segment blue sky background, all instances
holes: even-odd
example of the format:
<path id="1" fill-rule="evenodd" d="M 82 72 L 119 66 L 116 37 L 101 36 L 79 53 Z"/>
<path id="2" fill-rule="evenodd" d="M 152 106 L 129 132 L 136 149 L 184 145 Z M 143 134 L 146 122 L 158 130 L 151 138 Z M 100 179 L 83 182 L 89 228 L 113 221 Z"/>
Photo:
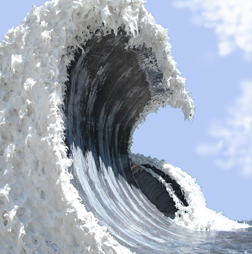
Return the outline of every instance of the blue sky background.
<path id="1" fill-rule="evenodd" d="M 133 152 L 165 160 L 174 166 L 181 168 L 195 178 L 202 189 L 207 201 L 207 206 L 233 219 L 242 220 L 252 219 L 252 204 L 251 200 L 252 186 L 252 140 L 252 74 L 251 70 L 252 62 L 252 19 L 252 7 L 251 0 L 244 0 L 245 8 L 237 8 L 239 1 L 231 1 L 235 6 L 218 6 L 223 1 L 195 0 L 184 1 L 149 0 L 146 6 L 147 10 L 152 13 L 158 23 L 167 28 L 172 46 L 172 54 L 183 77 L 186 77 L 187 89 L 196 103 L 196 112 L 193 122 L 184 121 L 183 113 L 178 109 L 167 108 L 159 110 L 157 114 L 149 114 L 146 123 L 141 125 L 134 135 Z M 32 0 L 18 1 L 10 0 L 1 3 L 0 16 L 0 33 L 1 37 L 13 26 L 19 25 L 25 14 L 31 10 L 32 5 L 41 6 L 44 0 Z M 188 3 L 189 8 L 179 8 L 174 6 L 173 2 L 180 3 Z M 237 14 L 231 10 L 236 10 L 239 17 L 247 17 L 243 23 L 238 17 L 236 25 L 234 21 Z M 241 13 L 248 12 L 239 16 L 239 10 Z M 206 23 L 212 26 L 207 28 Z"/>

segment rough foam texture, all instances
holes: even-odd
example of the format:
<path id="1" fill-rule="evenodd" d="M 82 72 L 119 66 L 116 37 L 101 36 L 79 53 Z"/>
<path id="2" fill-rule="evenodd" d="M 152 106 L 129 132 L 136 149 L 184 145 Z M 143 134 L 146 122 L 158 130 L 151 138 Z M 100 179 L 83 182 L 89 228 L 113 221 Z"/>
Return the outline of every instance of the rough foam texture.
<path id="1" fill-rule="evenodd" d="M 166 33 L 145 10 L 142 1 L 105 1 L 85 0 L 81 1 L 61 0 L 46 3 L 41 8 L 34 7 L 17 28 L 11 30 L 4 36 L 4 40 L 0 45 L 0 80 L 1 84 L 0 101 L 0 161 L 1 165 L 0 196 L 0 244 L 4 252 L 15 253 L 30 253 L 35 250 L 39 253 L 65 252 L 78 253 L 86 252 L 91 253 L 129 253 L 129 250 L 121 246 L 107 233 L 106 229 L 99 226 L 92 213 L 86 212 L 85 207 L 80 204 L 76 190 L 71 185 L 67 169 L 71 163 L 66 154 L 66 148 L 64 144 L 64 118 L 61 108 L 65 88 L 64 83 L 67 79 L 66 68 L 73 57 L 71 53 L 90 36 L 90 30 L 100 27 L 102 22 L 109 31 L 117 31 L 118 27 L 124 24 L 128 32 L 134 35 L 131 45 L 139 45 L 144 42 L 153 49 L 157 56 L 158 63 L 164 74 L 164 85 L 169 86 L 175 91 L 172 101 L 166 102 L 175 107 L 181 107 L 187 119 L 193 112 L 193 103 L 185 89 L 184 80 L 179 77 L 175 64 L 170 55 L 170 47 Z M 71 50 L 67 46 L 74 46 Z M 153 106 L 147 110 L 154 110 Z M 142 29 L 139 37 L 139 29 Z"/>
<path id="2" fill-rule="evenodd" d="M 157 168 L 162 171 L 176 181 L 180 186 L 189 206 L 184 206 L 181 202 L 177 197 L 170 185 L 165 182 L 162 177 L 161 177 L 150 169 L 145 167 L 145 170 L 158 180 L 162 182 L 170 196 L 172 196 L 178 210 L 175 215 L 175 222 L 179 225 L 190 229 L 197 230 L 234 230 L 240 228 L 246 228 L 249 226 L 246 224 L 241 224 L 235 221 L 229 219 L 224 216 L 220 213 L 216 213 L 216 212 L 206 207 L 206 202 L 203 194 L 200 187 L 192 177 L 185 172 L 180 169 L 169 164 L 164 161 L 160 161 L 155 158 L 155 159 L 138 154 L 132 154 L 131 159 L 133 164 L 142 165 L 148 164 Z"/>
<path id="3" fill-rule="evenodd" d="M 136 124 L 142 121 L 149 112 L 154 111 L 160 106 L 180 107 L 184 113 L 186 119 L 193 116 L 194 103 L 185 90 L 185 84 L 184 79 L 180 77 L 175 63 L 170 55 L 170 47 L 166 31 L 160 26 L 156 24 L 152 16 L 148 14 L 143 5 L 144 1 L 126 0 L 81 0 L 77 1 L 67 0 L 59 0 L 45 3 L 41 8 L 34 7 L 17 28 L 11 30 L 4 36 L 4 40 L 0 45 L 0 187 L 0 244 L 2 253 L 131 253 L 128 249 L 122 246 L 107 232 L 106 228 L 100 226 L 92 213 L 88 212 L 81 203 L 77 192 L 70 182 L 71 176 L 66 172 L 72 161 L 67 158 L 64 140 L 64 118 L 62 107 L 65 92 L 66 70 L 67 66 L 73 58 L 73 52 L 91 36 L 90 31 L 94 31 L 102 26 L 104 30 L 116 32 L 123 23 L 127 32 L 133 36 L 129 44 L 137 46 L 144 44 L 153 49 L 164 78 L 161 85 L 173 91 L 173 97 L 153 98 L 152 104 L 148 105 Z M 186 224 L 178 219 L 177 223 Z M 186 193 L 190 199 L 190 192 Z"/>

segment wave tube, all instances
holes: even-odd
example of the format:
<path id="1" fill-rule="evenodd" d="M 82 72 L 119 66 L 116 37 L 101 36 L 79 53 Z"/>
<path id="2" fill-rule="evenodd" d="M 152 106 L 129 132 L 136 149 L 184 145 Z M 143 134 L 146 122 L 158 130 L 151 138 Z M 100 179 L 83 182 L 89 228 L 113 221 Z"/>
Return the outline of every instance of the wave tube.
<path id="1" fill-rule="evenodd" d="M 181 77 L 171 56 L 167 33 L 144 8 L 143 1 L 125 0 L 78 0 L 59 0 L 46 3 L 27 14 L 21 25 L 7 33 L 0 45 L 0 175 L 0 244 L 2 253 L 190 253 L 217 253 L 252 252 L 252 233 L 248 224 L 233 221 L 207 208 L 204 197 L 197 183 L 187 173 L 163 161 L 131 153 L 130 148 L 134 131 L 149 113 L 167 105 L 181 108 L 187 120 L 194 115 L 194 103 L 185 89 L 185 81 Z"/>

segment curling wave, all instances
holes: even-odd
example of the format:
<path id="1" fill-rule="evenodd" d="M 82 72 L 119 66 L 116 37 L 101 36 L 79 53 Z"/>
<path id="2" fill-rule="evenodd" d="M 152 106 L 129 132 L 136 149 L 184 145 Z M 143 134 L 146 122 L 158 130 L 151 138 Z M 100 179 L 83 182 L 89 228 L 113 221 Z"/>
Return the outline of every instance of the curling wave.
<path id="1" fill-rule="evenodd" d="M 17 253 L 173 253 L 197 253 L 210 252 L 219 253 L 252 251 L 252 235 L 248 224 L 233 221 L 207 208 L 204 197 L 197 183 L 187 173 L 163 161 L 131 153 L 130 149 L 134 131 L 147 115 L 162 106 L 180 107 L 187 120 L 194 116 L 194 104 L 185 88 L 185 81 L 181 77 L 171 56 L 167 33 L 144 8 L 143 1 L 109 0 L 100 1 L 92 0 L 59 0 L 46 3 L 39 8 L 33 7 L 20 26 L 8 32 L 0 46 L 0 70 L 1 92 L 0 131 L 1 135 L 0 150 L 1 179 L 0 184 L 0 243 L 4 252 Z"/>

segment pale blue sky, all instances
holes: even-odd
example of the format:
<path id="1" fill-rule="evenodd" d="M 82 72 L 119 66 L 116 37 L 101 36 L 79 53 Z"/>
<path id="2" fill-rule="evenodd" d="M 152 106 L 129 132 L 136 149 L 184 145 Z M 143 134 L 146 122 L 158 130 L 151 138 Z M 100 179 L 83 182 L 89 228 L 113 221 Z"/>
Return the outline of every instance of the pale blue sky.
<path id="1" fill-rule="evenodd" d="M 250 128 L 250 115 L 252 118 L 252 111 L 249 106 L 250 96 L 252 102 L 252 77 L 251 68 L 252 62 L 245 59 L 250 58 L 246 47 L 236 46 L 233 38 L 231 52 L 224 56 L 220 56 L 219 46 L 223 39 L 215 33 L 216 28 L 205 28 L 200 14 L 201 8 L 196 17 L 189 8 L 181 9 L 172 6 L 172 1 L 164 0 L 149 0 L 146 7 L 153 15 L 158 23 L 169 30 L 168 34 L 172 45 L 172 55 L 177 63 L 182 76 L 187 78 L 187 90 L 191 92 L 191 97 L 195 100 L 196 112 L 194 120 L 190 122 L 185 122 L 181 110 L 168 108 L 159 110 L 157 114 L 149 115 L 145 124 L 141 125 L 135 133 L 132 151 L 160 159 L 164 159 L 173 165 L 180 167 L 194 177 L 201 186 L 207 201 L 208 207 L 218 211 L 224 211 L 224 215 L 237 220 L 252 218 L 252 204 L 250 196 L 252 192 L 252 164 L 249 160 L 252 152 L 252 145 L 250 146 L 252 139 L 252 125 Z M 25 14 L 31 10 L 32 5 L 39 6 L 45 2 L 41 0 L 28 0 L 22 1 L 12 0 L 1 2 L 0 17 L 0 33 L 1 37 L 13 26 L 19 25 Z M 228 49 L 230 45 L 226 43 L 224 49 Z M 240 123 L 246 123 L 245 127 Z"/>
<path id="2" fill-rule="evenodd" d="M 239 96 L 243 101 L 242 91 L 240 85 L 244 80 L 252 81 L 251 67 L 252 63 L 244 60 L 245 51 L 239 49 L 225 56 L 219 56 L 219 39 L 214 29 L 206 28 L 200 24 L 195 25 L 193 13 L 188 9 L 173 8 L 171 1 L 161 0 L 147 2 L 146 7 L 163 27 L 168 28 L 168 33 L 172 47 L 172 54 L 183 77 L 186 77 L 187 90 L 191 92 L 191 97 L 195 100 L 196 112 L 193 122 L 185 122 L 181 110 L 168 108 L 159 110 L 158 114 L 150 114 L 145 124 L 136 131 L 132 151 L 163 159 L 175 166 L 180 167 L 194 178 L 196 178 L 202 189 L 206 198 L 208 207 L 218 211 L 223 211 L 226 216 L 239 220 L 252 218 L 252 204 L 249 200 L 252 189 L 252 163 L 248 163 L 250 175 L 242 176 L 242 166 L 243 157 L 252 153 L 250 149 L 252 130 L 250 126 L 246 135 L 241 131 L 227 123 L 229 117 L 232 123 L 232 114 L 236 110 L 228 108 L 234 106 L 239 113 L 239 108 L 235 102 Z M 228 169 L 224 169 L 218 166 L 219 160 L 230 161 L 230 156 L 224 156 L 227 151 L 227 147 L 240 154 L 241 149 L 248 151 L 236 158 L 236 165 Z M 231 133 L 228 138 L 222 136 L 217 138 L 210 135 L 216 122 L 221 126 L 215 129 L 218 134 L 222 128 Z M 230 140 L 238 140 L 231 148 Z M 241 137 L 245 137 L 245 141 L 240 142 Z M 207 148 L 209 152 L 206 156 Z M 221 150 L 218 146 L 222 145 Z M 201 150 L 205 147 L 205 151 Z"/>

